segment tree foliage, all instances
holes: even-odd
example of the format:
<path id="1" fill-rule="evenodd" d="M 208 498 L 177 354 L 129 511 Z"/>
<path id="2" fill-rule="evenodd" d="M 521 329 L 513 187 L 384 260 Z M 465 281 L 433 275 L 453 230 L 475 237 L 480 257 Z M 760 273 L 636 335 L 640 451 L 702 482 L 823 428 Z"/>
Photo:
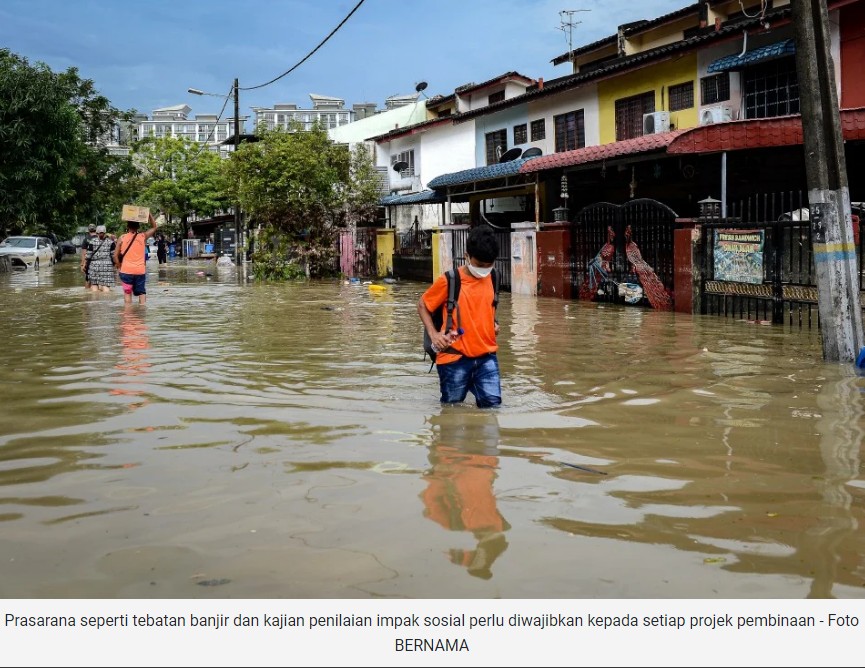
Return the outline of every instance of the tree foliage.
<path id="1" fill-rule="evenodd" d="M 337 230 L 374 215 L 378 193 L 375 187 L 375 173 L 368 155 L 361 152 L 349 152 L 346 146 L 333 144 L 321 126 L 305 132 L 294 126 L 287 132 L 279 129 L 260 132 L 259 141 L 241 146 L 229 163 L 229 182 L 243 209 L 254 223 L 263 229 L 255 259 L 258 275 L 267 278 L 284 278 L 294 273 L 292 266 L 302 268 L 306 276 L 321 276 L 331 273 Z"/>
<path id="2" fill-rule="evenodd" d="M 127 157 L 110 156 L 104 142 L 118 122 L 130 118 L 130 112 L 122 112 L 111 105 L 108 99 L 99 94 L 91 80 L 82 79 L 75 68 L 57 74 L 42 63 L 32 65 L 24 58 L 2 48 L 0 52 L 0 232 L 30 230 L 52 231 L 62 237 L 68 236 L 76 226 L 103 220 L 135 171 Z"/>
<path id="3" fill-rule="evenodd" d="M 184 233 L 188 215 L 194 212 L 200 215 L 211 215 L 230 206 L 229 193 L 227 187 L 224 161 L 216 154 L 185 138 L 163 137 L 159 138 L 148 138 L 137 143 L 134 149 L 134 159 L 141 171 L 141 187 L 137 198 L 140 202 L 162 210 L 168 215 L 183 221 Z"/>

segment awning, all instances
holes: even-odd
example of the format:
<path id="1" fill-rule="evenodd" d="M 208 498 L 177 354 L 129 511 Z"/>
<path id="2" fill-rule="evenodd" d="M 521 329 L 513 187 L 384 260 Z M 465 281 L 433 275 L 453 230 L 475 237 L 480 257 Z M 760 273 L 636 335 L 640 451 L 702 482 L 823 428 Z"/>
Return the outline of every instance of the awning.
<path id="1" fill-rule="evenodd" d="M 438 189 L 456 185 L 510 176 L 520 173 L 520 167 L 528 160 L 524 159 L 519 159 L 511 161 L 473 168 L 437 176 L 428 183 L 429 188 Z"/>
<path id="2" fill-rule="evenodd" d="M 623 156 L 637 155 L 664 150 L 685 130 L 675 130 L 667 132 L 647 135 L 631 139 L 600 145 L 585 147 L 569 151 L 551 154 L 527 160 L 523 166 L 520 172 L 527 173 L 597 162 Z"/>
<path id="3" fill-rule="evenodd" d="M 445 196 L 432 190 L 426 190 L 416 193 L 389 195 L 382 198 L 379 202 L 380 206 L 391 206 L 421 204 L 430 204 L 441 203 L 445 201 Z"/>
<path id="4" fill-rule="evenodd" d="M 718 152 L 803 145 L 803 133 L 801 115 L 773 118 L 742 120 L 696 127 L 683 132 L 667 147 L 667 153 L 673 155 L 718 153 Z M 847 141 L 865 141 L 865 107 L 840 110 L 840 121 L 843 139 Z"/>
<path id="5" fill-rule="evenodd" d="M 761 62 L 796 54 L 795 42 L 792 38 L 783 41 L 760 47 L 747 51 L 743 54 L 728 55 L 714 61 L 709 65 L 707 73 L 715 73 L 740 69 Z"/>

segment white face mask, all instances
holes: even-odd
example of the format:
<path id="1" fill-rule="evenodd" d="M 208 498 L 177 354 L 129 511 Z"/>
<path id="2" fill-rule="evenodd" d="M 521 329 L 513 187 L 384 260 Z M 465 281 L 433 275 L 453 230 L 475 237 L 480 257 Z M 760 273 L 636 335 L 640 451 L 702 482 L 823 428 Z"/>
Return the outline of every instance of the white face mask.
<path id="1" fill-rule="evenodd" d="M 479 279 L 482 279 L 488 276 L 491 272 L 493 267 L 483 268 L 476 267 L 470 263 L 466 263 L 466 267 L 470 274 Z"/>

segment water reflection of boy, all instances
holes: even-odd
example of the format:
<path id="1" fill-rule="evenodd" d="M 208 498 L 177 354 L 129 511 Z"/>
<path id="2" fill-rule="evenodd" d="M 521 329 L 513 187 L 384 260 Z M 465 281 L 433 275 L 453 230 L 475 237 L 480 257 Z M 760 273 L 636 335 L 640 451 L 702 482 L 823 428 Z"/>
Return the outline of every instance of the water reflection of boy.
<path id="1" fill-rule="evenodd" d="M 495 415 L 446 411 L 430 419 L 433 433 L 429 456 L 431 467 L 423 476 L 428 486 L 421 495 L 425 508 L 424 515 L 448 530 L 471 532 L 477 543 L 474 549 L 451 549 L 448 554 L 454 564 L 466 567 L 470 575 L 485 579 L 492 578 L 492 564 L 508 547 L 505 532 L 511 528 L 499 511 L 493 487 L 498 467 L 499 428 Z"/>

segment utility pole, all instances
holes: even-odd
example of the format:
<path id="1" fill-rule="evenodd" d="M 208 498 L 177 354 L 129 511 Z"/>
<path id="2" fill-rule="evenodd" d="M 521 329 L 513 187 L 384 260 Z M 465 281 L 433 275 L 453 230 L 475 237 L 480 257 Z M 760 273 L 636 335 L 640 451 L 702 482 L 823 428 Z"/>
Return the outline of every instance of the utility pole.
<path id="1" fill-rule="evenodd" d="M 825 361 L 854 362 L 864 342 L 856 248 L 853 235 L 850 200 L 834 70 L 831 60 L 829 24 L 826 0 L 791 0 L 796 46 L 796 62 L 800 95 L 814 263 L 816 272 L 823 355 Z"/>
<path id="2" fill-rule="evenodd" d="M 234 204 L 234 216 L 235 238 L 236 249 L 235 258 L 237 266 L 242 268 L 242 283 L 247 283 L 247 262 L 245 234 L 243 233 L 240 202 L 239 203 L 239 193 Z M 233 84 L 234 118 L 234 152 L 237 153 L 240 143 L 240 136 L 239 81 L 236 77 Z"/>
<path id="3" fill-rule="evenodd" d="M 575 10 L 563 10 L 559 11 L 561 26 L 558 28 L 565 33 L 568 46 L 568 57 L 572 67 L 572 74 L 577 72 L 574 58 L 572 53 L 573 49 L 573 29 L 582 22 L 578 21 L 573 21 L 573 15 L 579 12 L 587 12 L 592 10 L 584 9 L 579 9 Z"/>

